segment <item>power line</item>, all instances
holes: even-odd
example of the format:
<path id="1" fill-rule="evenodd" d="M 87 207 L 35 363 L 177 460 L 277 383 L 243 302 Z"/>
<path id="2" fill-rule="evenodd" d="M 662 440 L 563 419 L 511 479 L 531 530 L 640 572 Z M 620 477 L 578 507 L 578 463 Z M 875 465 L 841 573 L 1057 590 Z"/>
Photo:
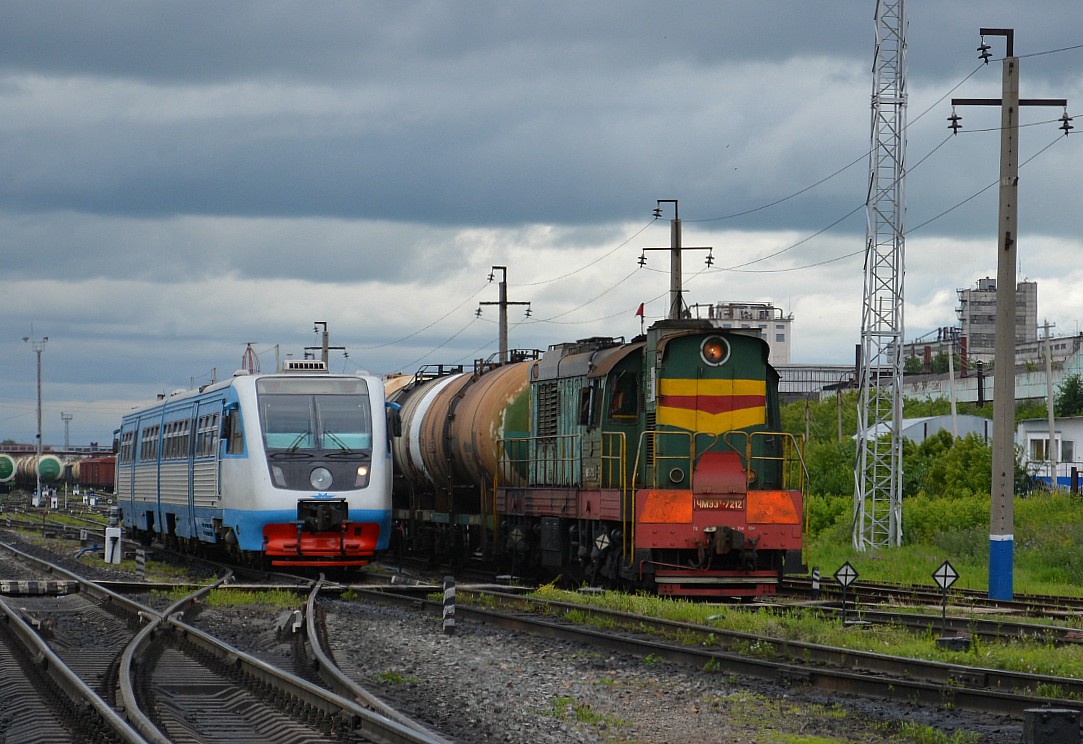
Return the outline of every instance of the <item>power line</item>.
<path id="1" fill-rule="evenodd" d="M 719 221 L 731 219 L 759 212 L 790 200 L 815 188 L 832 179 L 860 162 L 866 161 L 872 150 L 867 150 L 856 158 L 830 174 L 813 183 L 786 196 L 769 203 L 760 206 L 718 217 L 689 220 L 684 221 L 693 223 Z M 903 131 L 907 131 L 910 127 L 930 112 L 980 70 L 985 66 L 979 63 L 972 71 L 906 125 Z"/>
<path id="2" fill-rule="evenodd" d="M 564 279 L 591 268 L 610 256 L 621 248 L 623 248 L 649 228 L 655 224 L 655 220 L 651 220 L 636 232 L 596 259 L 574 270 L 553 278 L 528 283 L 512 285 L 518 288 L 525 287 L 538 286 L 555 282 Z"/>
<path id="3" fill-rule="evenodd" d="M 377 349 L 395 345 L 416 336 L 434 326 L 471 301 L 490 284 L 487 282 L 480 287 L 456 306 L 440 317 L 421 328 L 407 335 L 395 340 L 373 345 L 349 347 L 353 350 L 363 351 Z"/>

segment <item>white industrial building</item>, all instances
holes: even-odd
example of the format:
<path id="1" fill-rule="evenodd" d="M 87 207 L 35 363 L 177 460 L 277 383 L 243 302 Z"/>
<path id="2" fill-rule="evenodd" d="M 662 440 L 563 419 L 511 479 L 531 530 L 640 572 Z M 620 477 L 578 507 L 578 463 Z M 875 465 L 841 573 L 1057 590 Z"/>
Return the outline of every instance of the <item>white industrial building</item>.
<path id="1" fill-rule="evenodd" d="M 698 317 L 700 309 L 705 307 L 707 311 L 707 319 L 720 328 L 760 329 L 761 337 L 767 341 L 770 347 L 770 360 L 774 366 L 790 364 L 791 334 L 794 319 L 792 313 L 787 315 L 779 308 L 768 302 L 729 302 L 721 301 L 711 305 L 695 306 Z"/>
<path id="2" fill-rule="evenodd" d="M 1083 463 L 1077 459 L 1080 454 L 1075 442 L 1083 442 L 1083 416 L 1054 418 L 1053 425 L 1054 448 L 1049 449 L 1050 427 L 1048 418 L 1023 420 L 1018 423 L 1015 441 L 1023 466 L 1031 476 L 1048 484 L 1052 481 L 1051 474 L 1055 459 L 1049 457 L 1050 450 L 1056 455 L 1055 462 L 1057 488 L 1078 490 L 1079 471 L 1083 469 Z"/>

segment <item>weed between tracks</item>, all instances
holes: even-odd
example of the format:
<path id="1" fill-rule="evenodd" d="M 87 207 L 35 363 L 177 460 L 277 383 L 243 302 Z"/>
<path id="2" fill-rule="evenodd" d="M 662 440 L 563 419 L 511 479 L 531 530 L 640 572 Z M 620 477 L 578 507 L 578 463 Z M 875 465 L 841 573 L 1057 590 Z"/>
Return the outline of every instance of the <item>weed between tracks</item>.
<path id="1" fill-rule="evenodd" d="M 753 609 L 660 597 L 610 592 L 587 596 L 549 586 L 541 587 L 532 596 L 539 599 L 607 609 L 777 639 L 804 642 L 895 656 L 1055 676 L 1077 677 L 1083 665 L 1083 645 L 1058 646 L 1039 640 L 1012 639 L 1005 642 L 973 641 L 969 651 L 956 651 L 940 648 L 936 643 L 938 633 L 930 630 L 917 634 L 904 627 L 885 625 L 863 626 L 859 631 L 838 619 L 801 611 L 780 611 L 764 608 Z M 777 652 L 772 645 L 752 639 L 729 646 L 732 650 L 761 658 L 772 658 Z M 588 612 L 572 611 L 565 616 L 570 620 L 604 629 L 614 629 L 615 623 L 608 619 L 594 619 Z M 715 645 L 715 639 L 692 631 L 676 631 L 669 640 L 707 646 Z M 636 631 L 653 632 L 643 626 Z"/>
<path id="2" fill-rule="evenodd" d="M 216 608 L 230 608 L 257 605 L 264 608 L 269 607 L 275 609 L 295 609 L 299 603 L 296 593 L 286 590 L 273 589 L 256 591 L 252 590 L 220 590 L 216 589 L 208 593 L 204 599 L 206 606 Z M 155 595 L 177 600 L 188 596 L 191 592 L 185 589 L 178 589 L 167 592 L 163 591 L 151 592 Z"/>
<path id="3" fill-rule="evenodd" d="M 553 702 L 550 709 L 550 715 L 563 721 L 570 716 L 577 722 L 595 725 L 603 724 L 609 727 L 619 727 L 627 724 L 622 720 L 616 717 L 595 713 L 589 704 L 576 703 L 573 697 L 559 696 Z"/>

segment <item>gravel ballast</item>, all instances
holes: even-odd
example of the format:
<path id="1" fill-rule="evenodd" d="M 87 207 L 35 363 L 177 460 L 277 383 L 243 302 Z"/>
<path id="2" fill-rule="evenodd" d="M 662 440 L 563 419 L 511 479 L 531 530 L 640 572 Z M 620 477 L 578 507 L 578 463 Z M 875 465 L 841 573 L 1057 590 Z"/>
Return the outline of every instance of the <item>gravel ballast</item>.
<path id="1" fill-rule="evenodd" d="M 327 624 L 337 660 L 388 700 L 456 742 L 691 742 L 696 741 L 765 742 L 795 741 L 788 736 L 822 737 L 826 741 L 874 743 L 908 741 L 900 735 L 904 722 L 923 724 L 949 735 L 956 730 L 971 732 L 986 744 L 1018 744 L 1022 727 L 1007 719 L 872 700 L 706 672 L 663 661 L 594 649 L 579 644 L 522 634 L 460 619 L 452 636 L 442 633 L 440 617 L 414 610 L 362 602 L 328 602 Z"/>
<path id="2" fill-rule="evenodd" d="M 453 742 L 645 744 L 724 741 L 728 743 L 852 742 L 884 744 L 919 740 L 905 735 L 906 724 L 926 726 L 944 735 L 943 741 L 973 744 L 1018 744 L 1022 739 L 1022 723 L 1007 718 L 870 699 L 699 670 L 664 661 L 500 629 L 460 617 L 453 635 L 443 633 L 439 614 L 359 599 L 321 601 L 336 660 L 349 674 L 397 708 L 414 717 Z M 293 644 L 276 638 L 275 629 L 283 610 L 247 604 L 226 609 L 205 608 L 192 622 L 235 646 L 297 671 Z M 103 563 L 93 569 L 72 559 L 70 551 L 61 561 L 78 573 L 110 578 L 132 578 Z M 1 539 L 22 544 L 29 553 L 42 553 L 11 532 Z M 949 739 L 954 732 L 967 732 L 971 738 Z"/>

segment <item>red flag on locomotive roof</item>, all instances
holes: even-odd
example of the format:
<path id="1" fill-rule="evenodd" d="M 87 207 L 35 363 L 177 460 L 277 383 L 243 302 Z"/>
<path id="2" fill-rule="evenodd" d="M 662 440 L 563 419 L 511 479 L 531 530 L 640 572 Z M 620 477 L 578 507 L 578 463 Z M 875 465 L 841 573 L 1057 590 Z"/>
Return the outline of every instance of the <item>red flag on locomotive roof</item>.
<path id="1" fill-rule="evenodd" d="M 638 308 L 638 309 L 635 314 L 636 317 L 642 317 L 644 316 L 645 306 L 644 308 L 644 303 L 641 303 Z"/>

